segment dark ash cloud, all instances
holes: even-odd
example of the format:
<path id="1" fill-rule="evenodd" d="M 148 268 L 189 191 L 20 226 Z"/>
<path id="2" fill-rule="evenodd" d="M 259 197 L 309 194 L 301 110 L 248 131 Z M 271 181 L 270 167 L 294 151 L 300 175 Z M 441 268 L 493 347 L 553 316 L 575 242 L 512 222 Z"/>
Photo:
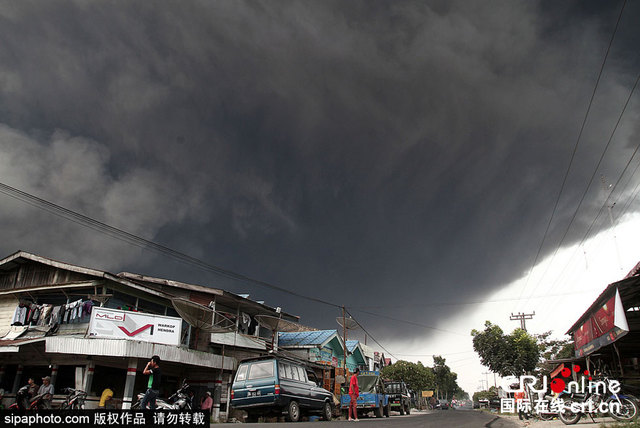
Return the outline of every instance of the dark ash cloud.
<path id="1" fill-rule="evenodd" d="M 570 156 L 620 5 L 543 2 L 294 2 L 128 2 L 11 2 L 0 7 L 0 160 L 0 180 L 218 265 L 304 293 L 348 305 L 388 304 L 391 309 L 408 301 L 475 299 L 526 274 L 534 258 Z M 226 286 L 302 315 L 305 322 L 332 328 L 323 308 L 245 284 L 233 284 L 106 239 L 3 198 L 1 216 L 13 230 L 0 246 L 7 255 L 20 247 L 70 262 Z M 544 253 L 549 254 L 566 227 L 635 77 L 638 5 L 628 4 L 571 175 Z M 637 106 L 632 105 L 601 171 L 609 176 L 618 175 L 631 152 Z M 400 317 L 438 326 L 457 314 L 451 307 L 429 310 L 406 306 Z M 566 244 L 578 240 L 602 203 L 597 187 L 591 193 Z M 366 319 L 382 335 L 397 328 L 384 320 Z"/>

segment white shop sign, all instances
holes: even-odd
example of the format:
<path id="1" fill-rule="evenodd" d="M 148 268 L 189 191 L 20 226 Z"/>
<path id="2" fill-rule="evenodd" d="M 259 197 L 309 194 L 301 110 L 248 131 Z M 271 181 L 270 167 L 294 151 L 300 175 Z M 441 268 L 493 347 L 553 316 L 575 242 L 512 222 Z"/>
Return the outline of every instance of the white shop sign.
<path id="1" fill-rule="evenodd" d="M 181 318 L 170 317 L 113 309 L 93 307 L 89 325 L 88 336 L 92 338 L 107 338 L 126 339 L 180 346 L 182 322 Z"/>

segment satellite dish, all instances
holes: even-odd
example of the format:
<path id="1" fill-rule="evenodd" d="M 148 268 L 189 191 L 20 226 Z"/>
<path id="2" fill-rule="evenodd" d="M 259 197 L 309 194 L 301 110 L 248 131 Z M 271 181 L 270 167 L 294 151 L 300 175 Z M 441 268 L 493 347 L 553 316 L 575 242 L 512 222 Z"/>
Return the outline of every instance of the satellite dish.
<path id="1" fill-rule="evenodd" d="M 254 317 L 260 325 L 269 329 L 275 332 L 296 332 L 301 330 L 301 327 L 299 323 L 294 322 L 273 316 L 269 315 L 255 315 Z"/>
<path id="2" fill-rule="evenodd" d="M 356 329 L 360 327 L 358 323 L 354 319 L 350 317 L 346 318 L 341 317 L 337 317 L 336 320 L 338 324 L 342 327 L 348 329 L 346 330 L 351 330 Z"/>
<path id="3" fill-rule="evenodd" d="M 215 311 L 211 308 L 183 298 L 176 298 L 171 300 L 173 306 L 180 316 L 189 324 L 193 327 L 201 331 L 209 333 L 226 333 L 231 331 L 235 331 L 235 322 L 226 317 L 224 314 Z M 213 321 L 217 318 L 217 322 Z"/>

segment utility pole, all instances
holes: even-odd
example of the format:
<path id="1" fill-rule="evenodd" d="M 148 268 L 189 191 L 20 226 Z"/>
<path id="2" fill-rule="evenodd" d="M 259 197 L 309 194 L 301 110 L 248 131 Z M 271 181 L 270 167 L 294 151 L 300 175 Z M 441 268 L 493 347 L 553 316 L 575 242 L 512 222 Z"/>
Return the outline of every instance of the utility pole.
<path id="1" fill-rule="evenodd" d="M 343 329 L 343 344 L 344 348 L 343 353 L 343 364 L 345 379 L 346 379 L 347 368 L 346 364 L 347 348 L 346 342 L 347 338 L 347 331 L 345 317 L 345 308 L 346 307 L 342 306 Z"/>
<path id="2" fill-rule="evenodd" d="M 534 312 L 530 314 L 520 313 L 520 312 L 516 315 L 515 316 L 512 312 L 509 320 L 519 320 L 521 324 L 521 328 L 526 332 L 527 331 L 526 326 L 526 321 L 524 320 L 531 319 L 532 319 L 535 314 L 535 310 Z"/>
<path id="3" fill-rule="evenodd" d="M 486 387 L 487 392 L 489 390 L 489 386 L 488 375 L 491 373 L 489 372 L 488 371 L 481 374 L 485 375 Z"/>

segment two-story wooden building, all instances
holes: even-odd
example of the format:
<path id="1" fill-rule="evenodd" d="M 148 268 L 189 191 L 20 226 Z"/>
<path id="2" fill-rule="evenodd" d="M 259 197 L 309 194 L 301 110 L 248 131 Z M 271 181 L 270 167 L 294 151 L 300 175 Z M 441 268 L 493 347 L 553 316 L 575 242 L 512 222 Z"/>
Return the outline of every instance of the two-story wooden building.
<path id="1" fill-rule="evenodd" d="M 256 315 L 269 315 L 295 322 L 300 321 L 297 317 L 244 297 L 220 289 L 129 273 L 116 274 L 61 262 L 20 251 L 0 261 L 0 385 L 9 404 L 14 393 L 32 376 L 39 385 L 43 376 L 51 376 L 57 395 L 65 387 L 81 388 L 89 393 L 88 407 L 95 407 L 103 388 L 111 387 L 123 408 L 130 408 L 139 392 L 144 392 L 147 379 L 141 371 L 153 354 L 161 357 L 164 376 L 160 396 L 170 396 L 184 379 L 195 388 L 197 401 L 207 389 L 214 393 L 214 417 L 226 418 L 228 390 L 239 359 L 266 353 L 274 333 L 256 322 Z M 213 313 L 211 322 L 221 327 L 216 329 L 196 328 L 193 321 L 186 322 L 178 313 L 180 302 L 193 302 L 194 306 Z"/>

